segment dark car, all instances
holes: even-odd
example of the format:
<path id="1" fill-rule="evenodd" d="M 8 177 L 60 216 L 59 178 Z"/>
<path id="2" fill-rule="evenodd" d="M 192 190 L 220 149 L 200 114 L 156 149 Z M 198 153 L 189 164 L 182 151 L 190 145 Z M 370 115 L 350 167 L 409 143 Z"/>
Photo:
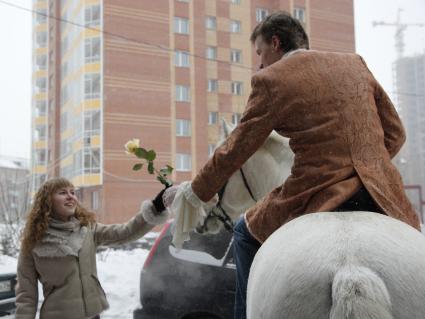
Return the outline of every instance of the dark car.
<path id="1" fill-rule="evenodd" d="M 224 230 L 216 235 L 203 235 L 192 232 L 190 241 L 185 242 L 181 250 L 177 250 L 171 243 L 172 236 L 170 230 L 170 223 L 164 225 L 164 227 L 151 249 L 142 269 L 140 281 L 140 300 L 142 308 L 134 310 L 134 319 L 229 319 L 233 318 L 233 309 L 235 293 L 235 265 L 233 261 L 232 234 Z"/>
<path id="2" fill-rule="evenodd" d="M 7 273 L 5 274 L 0 274 L 0 316 L 8 315 L 13 313 L 15 309 L 15 293 L 16 277 L 16 273 Z"/>

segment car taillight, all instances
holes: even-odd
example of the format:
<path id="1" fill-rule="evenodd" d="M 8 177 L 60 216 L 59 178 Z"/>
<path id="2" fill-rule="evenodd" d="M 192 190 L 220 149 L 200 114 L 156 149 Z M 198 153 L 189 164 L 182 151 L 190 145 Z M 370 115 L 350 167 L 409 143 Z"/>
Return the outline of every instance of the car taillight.
<path id="1" fill-rule="evenodd" d="M 160 242 L 166 233 L 171 224 L 170 222 L 164 225 L 159 236 L 158 236 L 150 250 L 150 251 L 146 259 L 144 264 L 143 269 L 146 269 L 150 264 L 158 246 Z"/>

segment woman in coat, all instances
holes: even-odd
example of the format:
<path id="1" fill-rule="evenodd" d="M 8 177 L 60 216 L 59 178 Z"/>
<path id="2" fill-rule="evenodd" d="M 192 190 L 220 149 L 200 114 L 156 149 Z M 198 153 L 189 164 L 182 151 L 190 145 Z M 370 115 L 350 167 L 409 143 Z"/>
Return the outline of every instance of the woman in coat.
<path id="1" fill-rule="evenodd" d="M 40 310 L 40 319 L 46 319 L 55 318 L 70 319 L 99 318 L 99 314 L 108 308 L 108 302 L 97 276 L 96 261 L 96 247 L 100 245 L 119 244 L 138 239 L 148 232 L 156 225 L 166 222 L 168 214 L 162 203 L 163 190 L 154 201 L 143 201 L 141 211 L 125 224 L 106 225 L 96 222 L 95 215 L 81 206 L 76 197 L 73 185 L 67 180 L 63 178 L 55 178 L 44 183 L 35 195 L 33 206 L 28 216 L 23 235 L 21 250 L 19 254 L 17 276 L 18 282 L 16 290 L 16 319 L 32 319 L 36 316 L 38 301 L 38 281 L 42 283 L 44 300 Z"/>

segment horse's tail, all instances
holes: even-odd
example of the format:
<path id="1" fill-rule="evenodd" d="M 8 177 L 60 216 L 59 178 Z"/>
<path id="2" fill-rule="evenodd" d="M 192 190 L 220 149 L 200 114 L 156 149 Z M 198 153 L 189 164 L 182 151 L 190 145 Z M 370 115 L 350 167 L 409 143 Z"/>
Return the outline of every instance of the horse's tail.
<path id="1" fill-rule="evenodd" d="M 330 319 L 352 318 L 353 319 L 393 319 L 391 305 L 390 297 L 385 284 L 379 276 L 370 269 L 363 267 L 351 265 L 352 266 L 346 266 L 337 271 L 333 280 L 332 287 L 332 305 L 330 315 Z"/>

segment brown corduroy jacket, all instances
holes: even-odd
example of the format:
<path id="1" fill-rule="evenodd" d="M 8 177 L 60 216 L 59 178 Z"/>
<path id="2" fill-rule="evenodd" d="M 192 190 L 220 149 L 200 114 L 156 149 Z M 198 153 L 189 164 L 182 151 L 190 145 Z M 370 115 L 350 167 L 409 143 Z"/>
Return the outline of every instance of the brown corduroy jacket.
<path id="1" fill-rule="evenodd" d="M 213 156 L 200 171 L 192 183 L 193 191 L 204 201 L 208 201 L 240 166 L 259 148 L 273 130 L 290 139 L 290 146 L 295 155 L 291 174 L 285 182 L 247 211 L 245 218 L 251 234 L 262 243 L 277 229 L 292 219 L 307 213 L 331 211 L 351 197 L 363 184 L 384 213 L 420 229 L 419 219 L 405 194 L 401 176 L 390 160 L 397 154 L 405 140 L 405 133 L 398 115 L 390 99 L 368 69 L 361 57 L 355 54 L 350 54 L 297 50 L 254 75 L 252 79 L 252 91 L 240 123 L 221 147 L 216 150 Z"/>

